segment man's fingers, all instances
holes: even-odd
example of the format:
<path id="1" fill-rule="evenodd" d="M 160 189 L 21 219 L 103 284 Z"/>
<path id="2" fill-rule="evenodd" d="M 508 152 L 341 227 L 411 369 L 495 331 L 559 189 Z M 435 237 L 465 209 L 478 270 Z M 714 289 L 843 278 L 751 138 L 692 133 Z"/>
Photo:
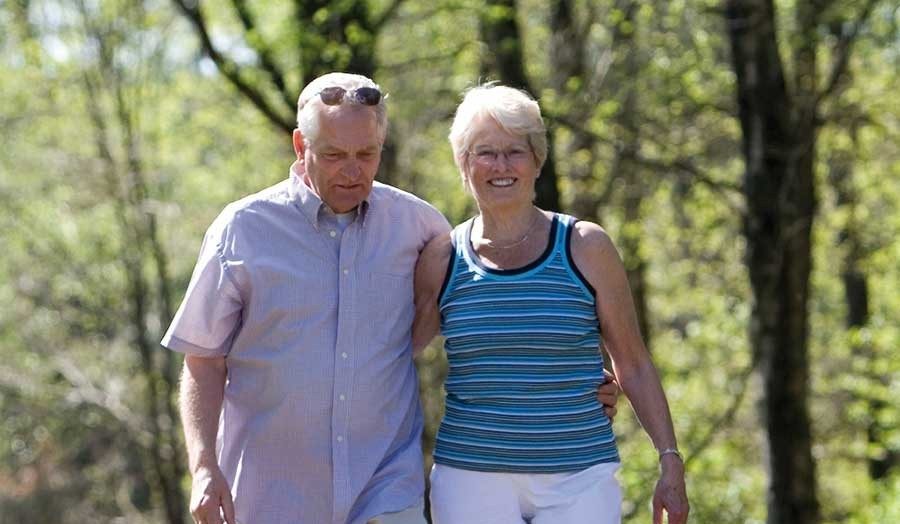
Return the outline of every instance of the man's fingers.
<path id="1" fill-rule="evenodd" d="M 230 492 L 225 492 L 222 498 L 221 502 L 221 506 L 224 514 L 226 524 L 236 524 L 235 512 L 233 503 L 232 498 Z"/>
<path id="2" fill-rule="evenodd" d="M 201 521 L 202 524 L 223 524 L 219 507 L 217 503 L 214 508 L 210 508 L 206 513 L 205 520 Z"/>
<path id="3" fill-rule="evenodd" d="M 604 405 L 604 409 L 607 416 L 610 420 L 614 419 L 617 413 L 617 408 L 614 406 Z"/>
<path id="4" fill-rule="evenodd" d="M 196 524 L 222 524 L 222 519 L 220 513 L 220 504 L 219 497 L 214 494 L 212 495 L 206 495 L 197 507 L 191 514 Z M 228 497 L 230 505 L 230 493 Z"/>

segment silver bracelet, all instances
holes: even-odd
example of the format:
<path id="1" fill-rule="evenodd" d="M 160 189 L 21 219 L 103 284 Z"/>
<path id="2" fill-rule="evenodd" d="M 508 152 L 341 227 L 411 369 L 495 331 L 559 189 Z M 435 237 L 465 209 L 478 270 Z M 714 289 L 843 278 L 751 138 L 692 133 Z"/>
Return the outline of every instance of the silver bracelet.
<path id="1" fill-rule="evenodd" d="M 659 460 L 662 460 L 663 456 L 671 454 L 677 456 L 681 462 L 684 462 L 684 458 L 680 452 L 677 448 L 666 448 L 666 449 L 659 451 Z"/>

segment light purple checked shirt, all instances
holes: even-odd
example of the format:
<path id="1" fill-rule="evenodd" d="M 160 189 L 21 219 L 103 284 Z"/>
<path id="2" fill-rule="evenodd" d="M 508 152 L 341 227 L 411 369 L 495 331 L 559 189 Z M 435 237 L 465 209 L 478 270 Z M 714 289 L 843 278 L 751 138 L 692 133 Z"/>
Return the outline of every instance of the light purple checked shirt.
<path id="1" fill-rule="evenodd" d="M 161 344 L 170 349 L 195 356 L 225 356 L 228 371 L 217 445 L 219 464 L 232 489 L 237 518 L 242 524 L 329 523 L 362 523 L 378 515 L 407 509 L 421 501 L 424 485 L 420 437 L 423 424 L 410 338 L 413 315 L 413 272 L 419 253 L 429 239 L 450 229 L 446 219 L 429 204 L 410 194 L 378 182 L 343 233 L 328 207 L 294 173 L 285 181 L 227 206 L 207 232 L 186 296 Z"/>

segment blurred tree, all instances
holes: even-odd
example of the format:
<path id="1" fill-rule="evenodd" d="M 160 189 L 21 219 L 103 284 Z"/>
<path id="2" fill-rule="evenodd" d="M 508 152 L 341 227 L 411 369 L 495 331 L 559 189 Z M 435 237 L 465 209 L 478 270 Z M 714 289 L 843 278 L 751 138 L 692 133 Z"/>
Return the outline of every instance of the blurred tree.
<path id="1" fill-rule="evenodd" d="M 744 191 L 748 205 L 744 231 L 747 241 L 747 263 L 755 303 L 750 328 L 751 345 L 764 381 L 763 411 L 768 439 L 770 479 L 768 523 L 806 524 L 821 521 L 814 463 L 812 456 L 812 432 L 809 414 L 808 306 L 811 263 L 811 233 L 816 209 L 815 150 L 821 101 L 832 94 L 846 68 L 852 42 L 877 1 L 870 0 L 861 7 L 859 16 L 837 42 L 830 74 L 821 88 L 818 76 L 819 32 L 829 8 L 836 4 L 828 0 L 798 2 L 795 11 L 797 34 L 793 41 L 793 81 L 789 86 L 776 32 L 777 15 L 773 0 L 727 0 L 725 7 L 735 75 L 745 163 Z"/>
<path id="2" fill-rule="evenodd" d="M 860 220 L 860 195 L 854 180 L 854 151 L 836 147 L 828 156 L 828 178 L 835 191 L 837 209 L 846 213 L 843 225 L 838 232 L 837 244 L 842 248 L 841 280 L 843 284 L 846 307 L 845 323 L 850 334 L 851 352 L 866 362 L 864 378 L 870 383 L 868 389 L 859 392 L 865 402 L 868 415 L 865 431 L 871 451 L 868 460 L 868 470 L 872 479 L 878 481 L 885 479 L 900 461 L 900 451 L 889 446 L 889 435 L 892 428 L 886 426 L 884 420 L 889 407 L 883 392 L 890 386 L 891 377 L 883 371 L 878 352 L 870 337 L 863 335 L 871 327 L 870 299 L 871 293 L 866 264 L 871 248 L 866 245 Z M 846 128 L 852 136 L 852 145 L 858 142 L 857 131 L 851 123 Z"/>
<path id="3" fill-rule="evenodd" d="M 290 135 L 296 126 L 296 100 L 304 85 L 320 75 L 334 71 L 345 71 L 373 78 L 377 65 L 375 51 L 379 34 L 405 0 L 393 0 L 378 13 L 373 11 L 368 0 L 334 2 L 326 0 L 293 0 L 290 6 L 273 7 L 269 4 L 252 6 L 245 0 L 230 0 L 231 10 L 240 23 L 240 29 L 229 31 L 228 40 L 239 39 L 239 50 L 252 53 L 252 60 L 240 60 L 218 47 L 208 11 L 198 1 L 172 0 L 194 29 L 204 53 L 214 62 L 223 76 L 275 126 Z M 268 38 L 266 29 L 259 22 L 260 11 L 291 9 L 290 17 L 285 12 L 283 21 L 290 21 L 274 37 Z M 385 144 L 379 174 L 380 180 L 390 183 L 397 167 L 396 148 L 390 134 Z"/>
<path id="4" fill-rule="evenodd" d="M 496 78 L 502 84 L 524 90 L 539 100 L 539 94 L 527 77 L 521 30 L 520 31 L 515 0 L 487 0 L 481 9 L 479 18 L 480 38 L 483 44 L 481 71 L 484 78 Z M 555 211 L 560 211 L 559 191 L 557 182 L 556 157 L 553 147 L 548 147 L 548 154 L 535 188 L 537 195 L 535 203 L 540 208 Z M 551 124 L 547 131 L 549 144 L 553 144 L 555 134 Z"/>
<path id="5" fill-rule="evenodd" d="M 132 345 L 138 352 L 143 383 L 142 413 L 149 437 L 144 447 L 145 470 L 152 473 L 151 486 L 162 505 L 169 524 L 184 524 L 185 497 L 181 484 L 185 471 L 177 425 L 178 415 L 174 403 L 177 393 L 179 358 L 172 352 L 158 350 L 159 333 L 148 329 L 148 318 L 171 319 L 174 311 L 167 255 L 162 245 L 147 185 L 146 168 L 138 123 L 144 101 L 139 84 L 130 76 L 144 67 L 153 67 L 152 62 L 138 63 L 122 60 L 122 54 L 128 52 L 126 32 L 145 26 L 145 13 L 141 4 L 127 4 L 111 15 L 91 11 L 83 1 L 78 1 L 87 46 L 96 50 L 96 63 L 83 69 L 83 82 L 106 194 L 114 206 L 121 242 L 118 257 L 127 280 L 125 290 L 131 327 Z M 121 137 L 117 141 L 109 132 L 111 127 L 116 127 Z M 154 314 L 149 310 L 155 303 L 159 310 Z M 143 61 L 141 55 L 136 52 L 134 61 Z M 103 106 L 104 100 L 110 100 L 108 109 Z M 122 148 L 118 155 L 112 151 L 116 148 Z"/>
<path id="6" fill-rule="evenodd" d="M 614 8 L 623 15 L 613 29 L 613 41 L 617 47 L 614 51 L 616 57 L 612 66 L 621 80 L 621 104 L 614 118 L 619 134 L 620 147 L 617 148 L 610 173 L 614 177 L 621 178 L 622 189 L 624 193 L 622 201 L 623 225 L 619 241 L 637 315 L 638 325 L 649 349 L 652 339 L 648 306 L 647 261 L 642 245 L 644 234 L 642 224 L 644 196 L 653 191 L 653 184 L 648 182 L 649 177 L 642 176 L 644 171 L 637 161 L 640 148 L 639 94 L 636 80 L 641 74 L 639 59 L 640 46 L 635 43 L 638 27 L 636 19 L 637 3 L 631 0 L 620 0 Z"/>

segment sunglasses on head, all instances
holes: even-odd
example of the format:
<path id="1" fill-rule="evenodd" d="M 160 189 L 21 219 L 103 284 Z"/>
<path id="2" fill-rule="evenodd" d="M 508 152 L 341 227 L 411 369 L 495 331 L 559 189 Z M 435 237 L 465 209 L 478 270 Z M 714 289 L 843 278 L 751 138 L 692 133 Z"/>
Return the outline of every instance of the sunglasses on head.
<path id="1" fill-rule="evenodd" d="M 340 105 L 345 97 L 345 96 L 354 101 L 362 105 L 373 106 L 377 105 L 382 99 L 382 93 L 377 88 L 367 87 L 362 87 L 348 91 L 344 88 L 335 86 L 325 88 L 316 94 L 320 97 L 323 103 L 327 105 Z"/>

